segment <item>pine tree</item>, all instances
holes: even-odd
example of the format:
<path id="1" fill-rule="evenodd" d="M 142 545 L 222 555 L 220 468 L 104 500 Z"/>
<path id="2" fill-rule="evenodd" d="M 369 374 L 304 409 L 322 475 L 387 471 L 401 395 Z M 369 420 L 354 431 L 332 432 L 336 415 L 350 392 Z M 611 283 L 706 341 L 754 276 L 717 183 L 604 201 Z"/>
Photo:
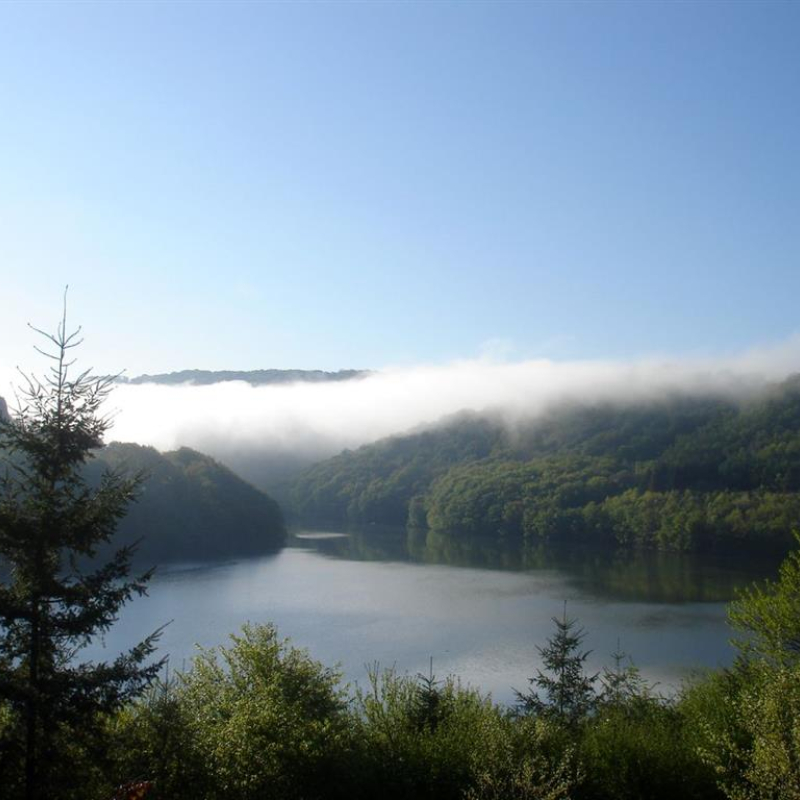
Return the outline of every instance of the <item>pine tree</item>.
<path id="1" fill-rule="evenodd" d="M 16 414 L 0 422 L 0 707 L 8 719 L 2 738 L 4 796 L 24 795 L 27 800 L 54 799 L 80 795 L 73 754 L 97 733 L 100 716 L 143 691 L 160 670 L 160 663 L 146 664 L 154 650 L 158 632 L 111 662 L 78 661 L 75 654 L 113 625 L 122 606 L 135 595 L 144 595 L 151 572 L 130 578 L 131 548 L 124 548 L 99 567 L 92 559 L 99 544 L 109 541 L 142 479 L 108 472 L 97 487 L 86 484 L 82 466 L 101 445 L 110 422 L 100 411 L 114 379 L 93 377 L 88 371 L 72 376 L 71 351 L 81 343 L 80 330 L 67 334 L 65 311 L 55 335 L 32 329 L 46 338 L 53 352 L 35 348 L 53 362 L 43 379 L 23 375 Z"/>
<path id="2" fill-rule="evenodd" d="M 432 669 L 433 661 L 431 656 L 428 674 L 418 673 L 413 699 L 412 712 L 411 716 L 418 731 L 434 730 L 438 727 L 445 715 L 444 701 L 445 697 L 441 681 L 436 679 Z"/>
<path id="3" fill-rule="evenodd" d="M 618 640 L 616 652 L 612 653 L 613 667 L 604 667 L 600 679 L 601 687 L 599 702 L 606 706 L 626 707 L 640 700 L 646 700 L 652 696 L 652 689 L 643 678 L 639 669 L 628 654 L 621 650 Z"/>
<path id="4" fill-rule="evenodd" d="M 585 662 L 591 652 L 579 649 L 586 635 L 582 629 L 576 629 L 577 619 L 567 617 L 565 604 L 563 618 L 552 617 L 556 630 L 545 647 L 537 647 L 545 670 L 537 670 L 537 675 L 529 680 L 530 688 L 528 692 L 516 692 L 520 710 L 524 713 L 534 713 L 552 717 L 570 725 L 575 725 L 594 707 L 596 700 L 594 686 L 599 674 L 587 675 L 584 669 Z"/>

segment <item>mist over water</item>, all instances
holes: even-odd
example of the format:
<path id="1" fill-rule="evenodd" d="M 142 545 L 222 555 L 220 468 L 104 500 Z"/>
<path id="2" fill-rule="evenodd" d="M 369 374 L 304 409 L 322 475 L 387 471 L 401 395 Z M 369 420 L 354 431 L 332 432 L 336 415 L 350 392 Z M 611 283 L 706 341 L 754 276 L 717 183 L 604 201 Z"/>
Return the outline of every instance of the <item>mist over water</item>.
<path id="1" fill-rule="evenodd" d="M 118 410 L 111 438 L 151 445 L 163 451 L 186 445 L 240 467 L 267 461 L 280 462 L 274 476 L 260 475 L 267 480 L 315 461 L 384 437 L 434 423 L 463 409 L 495 415 L 511 423 L 529 420 L 563 402 L 634 404 L 659 401 L 678 394 L 702 394 L 744 399 L 759 392 L 766 384 L 783 379 L 800 368 L 800 337 L 796 337 L 780 345 L 725 359 L 695 358 L 557 362 L 544 359 L 505 364 L 485 359 L 459 361 L 448 364 L 385 369 L 363 378 L 331 383 L 302 383 L 256 386 L 239 381 L 208 385 L 121 385 L 115 390 L 111 404 Z"/>

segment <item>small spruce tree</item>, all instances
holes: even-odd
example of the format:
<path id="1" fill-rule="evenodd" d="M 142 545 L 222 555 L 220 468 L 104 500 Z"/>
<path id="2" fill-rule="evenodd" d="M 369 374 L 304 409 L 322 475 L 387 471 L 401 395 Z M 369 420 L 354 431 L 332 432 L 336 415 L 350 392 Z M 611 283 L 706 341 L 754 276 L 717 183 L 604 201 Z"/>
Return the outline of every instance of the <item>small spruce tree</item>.
<path id="1" fill-rule="evenodd" d="M 111 628 L 122 606 L 135 595 L 145 594 L 150 572 L 130 579 L 131 547 L 121 549 L 106 563 L 99 566 L 91 560 L 100 544 L 109 541 L 142 479 L 108 472 L 97 487 L 84 480 L 83 465 L 101 445 L 110 420 L 99 412 L 113 381 L 83 372 L 73 376 L 70 352 L 81 343 L 78 331 L 67 333 L 65 312 L 55 335 L 32 329 L 48 339 L 52 352 L 35 348 L 52 361 L 44 379 L 23 375 L 16 413 L 0 421 L 0 700 L 7 722 L 2 732 L 3 796 L 53 800 L 81 795 L 82 780 L 75 755 L 98 738 L 100 716 L 140 693 L 157 674 L 161 664 L 148 663 L 158 632 L 109 663 L 80 661 L 75 655 L 94 638 Z"/>
<path id="2" fill-rule="evenodd" d="M 611 656 L 614 662 L 612 667 L 604 667 L 600 679 L 601 688 L 598 700 L 601 704 L 608 706 L 625 707 L 633 702 L 651 697 L 652 693 L 651 688 L 645 681 L 639 669 L 628 654 L 621 650 L 618 640 L 616 651 Z"/>
<path id="3" fill-rule="evenodd" d="M 569 725 L 575 725 L 589 713 L 596 701 L 594 686 L 599 674 L 587 675 L 583 666 L 591 651 L 580 650 L 586 632 L 577 628 L 577 619 L 567 617 L 566 604 L 562 618 L 552 617 L 556 630 L 545 647 L 537 647 L 545 670 L 537 670 L 537 675 L 529 680 L 530 687 L 527 693 L 516 691 L 520 712 L 552 717 Z"/>
<path id="4" fill-rule="evenodd" d="M 412 718 L 417 729 L 421 731 L 427 730 L 434 731 L 445 716 L 444 699 L 444 694 L 441 681 L 437 680 L 433 672 L 433 660 L 431 656 L 428 674 L 418 673 L 413 700 L 412 713 Z"/>

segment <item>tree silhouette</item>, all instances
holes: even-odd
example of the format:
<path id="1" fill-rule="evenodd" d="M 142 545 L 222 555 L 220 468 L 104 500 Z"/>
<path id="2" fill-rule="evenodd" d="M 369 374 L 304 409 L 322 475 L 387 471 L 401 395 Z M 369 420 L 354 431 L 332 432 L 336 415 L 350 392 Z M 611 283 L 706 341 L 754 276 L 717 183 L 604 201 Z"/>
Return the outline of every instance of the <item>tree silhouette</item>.
<path id="1" fill-rule="evenodd" d="M 67 334 L 66 307 L 55 335 L 33 328 L 48 341 L 47 349 L 35 348 L 52 362 L 43 379 L 24 375 L 15 413 L 0 422 L 0 701 L 8 718 L 0 751 L 4 796 L 23 796 L 28 800 L 79 796 L 80 777 L 76 772 L 75 753 L 97 734 L 101 716 L 142 691 L 158 672 L 161 663 L 145 664 L 154 649 L 158 631 L 111 662 L 78 661 L 76 653 L 112 626 L 122 606 L 135 595 L 144 595 L 151 572 L 130 578 L 131 547 L 121 548 L 102 566 L 91 561 L 99 544 L 109 541 L 142 479 L 107 471 L 97 486 L 87 484 L 82 467 L 100 445 L 111 421 L 100 413 L 113 379 L 93 376 L 87 371 L 72 375 L 71 351 L 81 343 L 80 328 Z"/>
<path id="2" fill-rule="evenodd" d="M 585 636 L 583 629 L 577 629 L 577 619 L 567 617 L 566 604 L 562 618 L 552 617 L 556 630 L 545 647 L 537 647 L 542 659 L 544 670 L 537 670 L 537 675 L 529 680 L 530 688 L 528 692 L 516 692 L 520 710 L 524 713 L 534 713 L 550 716 L 574 726 L 592 709 L 596 701 L 594 685 L 599 673 L 590 676 L 585 673 L 584 663 L 592 651 L 582 651 L 580 647 Z"/>

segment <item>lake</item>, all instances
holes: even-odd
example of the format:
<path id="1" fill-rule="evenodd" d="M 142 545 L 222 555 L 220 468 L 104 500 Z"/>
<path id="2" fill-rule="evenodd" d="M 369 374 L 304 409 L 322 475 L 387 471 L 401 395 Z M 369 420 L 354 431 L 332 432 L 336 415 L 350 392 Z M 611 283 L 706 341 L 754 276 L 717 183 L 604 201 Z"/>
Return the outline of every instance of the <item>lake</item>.
<path id="1" fill-rule="evenodd" d="M 348 682 L 365 683 L 367 665 L 376 663 L 412 674 L 428 672 L 431 657 L 436 677 L 451 673 L 508 704 L 541 664 L 537 649 L 553 632 L 552 617 L 568 613 L 586 630 L 585 647 L 592 651 L 586 665 L 592 672 L 612 663 L 611 654 L 620 649 L 629 654 L 647 679 L 669 694 L 694 670 L 728 664 L 733 657 L 724 611 L 736 588 L 776 574 L 778 560 L 632 551 L 607 552 L 584 547 L 522 546 L 425 532 L 369 528 L 345 532 L 298 530 L 286 548 L 274 555 L 208 564 L 177 564 L 158 569 L 147 598 L 132 600 L 106 638 L 106 650 L 94 645 L 85 655 L 109 658 L 171 619 L 161 638 L 159 653 L 169 655 L 172 668 L 188 667 L 198 644 L 207 647 L 222 644 L 245 623 L 275 622 L 280 634 L 328 665 L 339 664 Z"/>

